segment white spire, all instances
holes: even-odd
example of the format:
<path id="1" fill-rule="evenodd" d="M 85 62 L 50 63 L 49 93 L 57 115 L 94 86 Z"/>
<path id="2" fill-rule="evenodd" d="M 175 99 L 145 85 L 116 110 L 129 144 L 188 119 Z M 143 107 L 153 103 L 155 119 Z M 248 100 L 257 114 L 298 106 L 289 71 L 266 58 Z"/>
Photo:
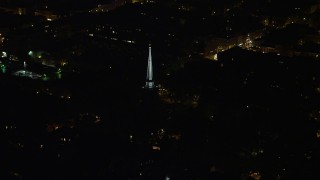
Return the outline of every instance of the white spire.
<path id="1" fill-rule="evenodd" d="M 151 45 L 150 43 L 149 45 L 149 52 L 148 61 L 147 72 L 146 83 L 145 87 L 148 88 L 152 89 L 153 87 L 154 89 L 153 74 L 152 60 Z"/>

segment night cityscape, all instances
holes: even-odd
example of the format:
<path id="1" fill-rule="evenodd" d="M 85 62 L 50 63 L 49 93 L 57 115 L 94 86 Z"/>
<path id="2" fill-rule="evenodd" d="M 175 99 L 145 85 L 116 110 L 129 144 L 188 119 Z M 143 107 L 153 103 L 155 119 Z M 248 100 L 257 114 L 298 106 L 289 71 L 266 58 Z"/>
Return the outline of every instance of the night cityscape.
<path id="1" fill-rule="evenodd" d="M 0 0 L 0 144 L 1 180 L 71 180 L 75 179 L 98 180 L 283 180 L 320 180 L 320 0 L 291 1 L 283 0 L 87 0 Z"/>

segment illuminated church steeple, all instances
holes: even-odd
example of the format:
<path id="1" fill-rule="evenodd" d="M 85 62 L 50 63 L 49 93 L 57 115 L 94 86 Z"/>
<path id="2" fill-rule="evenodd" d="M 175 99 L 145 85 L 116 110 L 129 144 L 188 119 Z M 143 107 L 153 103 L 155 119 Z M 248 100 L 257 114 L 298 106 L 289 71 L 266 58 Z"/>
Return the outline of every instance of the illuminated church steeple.
<path id="1" fill-rule="evenodd" d="M 153 72 L 152 61 L 151 48 L 151 44 L 149 44 L 149 52 L 148 61 L 147 72 L 146 81 L 145 88 L 152 89 L 155 87 L 153 79 Z"/>

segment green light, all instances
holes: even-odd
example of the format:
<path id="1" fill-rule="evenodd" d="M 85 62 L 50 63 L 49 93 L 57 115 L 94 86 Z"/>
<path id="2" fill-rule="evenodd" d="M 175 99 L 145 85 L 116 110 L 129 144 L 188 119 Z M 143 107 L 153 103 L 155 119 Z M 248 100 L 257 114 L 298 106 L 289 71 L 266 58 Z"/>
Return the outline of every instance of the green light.
<path id="1" fill-rule="evenodd" d="M 6 66 L 2 64 L 0 66 L 1 71 L 3 74 L 6 73 Z"/>
<path id="2" fill-rule="evenodd" d="M 49 79 L 49 77 L 45 74 L 43 74 L 42 79 L 44 81 L 48 81 Z"/>
<path id="3" fill-rule="evenodd" d="M 62 78 L 62 72 L 61 68 L 58 68 L 57 73 L 56 71 L 57 75 L 57 78 L 60 79 Z"/>

